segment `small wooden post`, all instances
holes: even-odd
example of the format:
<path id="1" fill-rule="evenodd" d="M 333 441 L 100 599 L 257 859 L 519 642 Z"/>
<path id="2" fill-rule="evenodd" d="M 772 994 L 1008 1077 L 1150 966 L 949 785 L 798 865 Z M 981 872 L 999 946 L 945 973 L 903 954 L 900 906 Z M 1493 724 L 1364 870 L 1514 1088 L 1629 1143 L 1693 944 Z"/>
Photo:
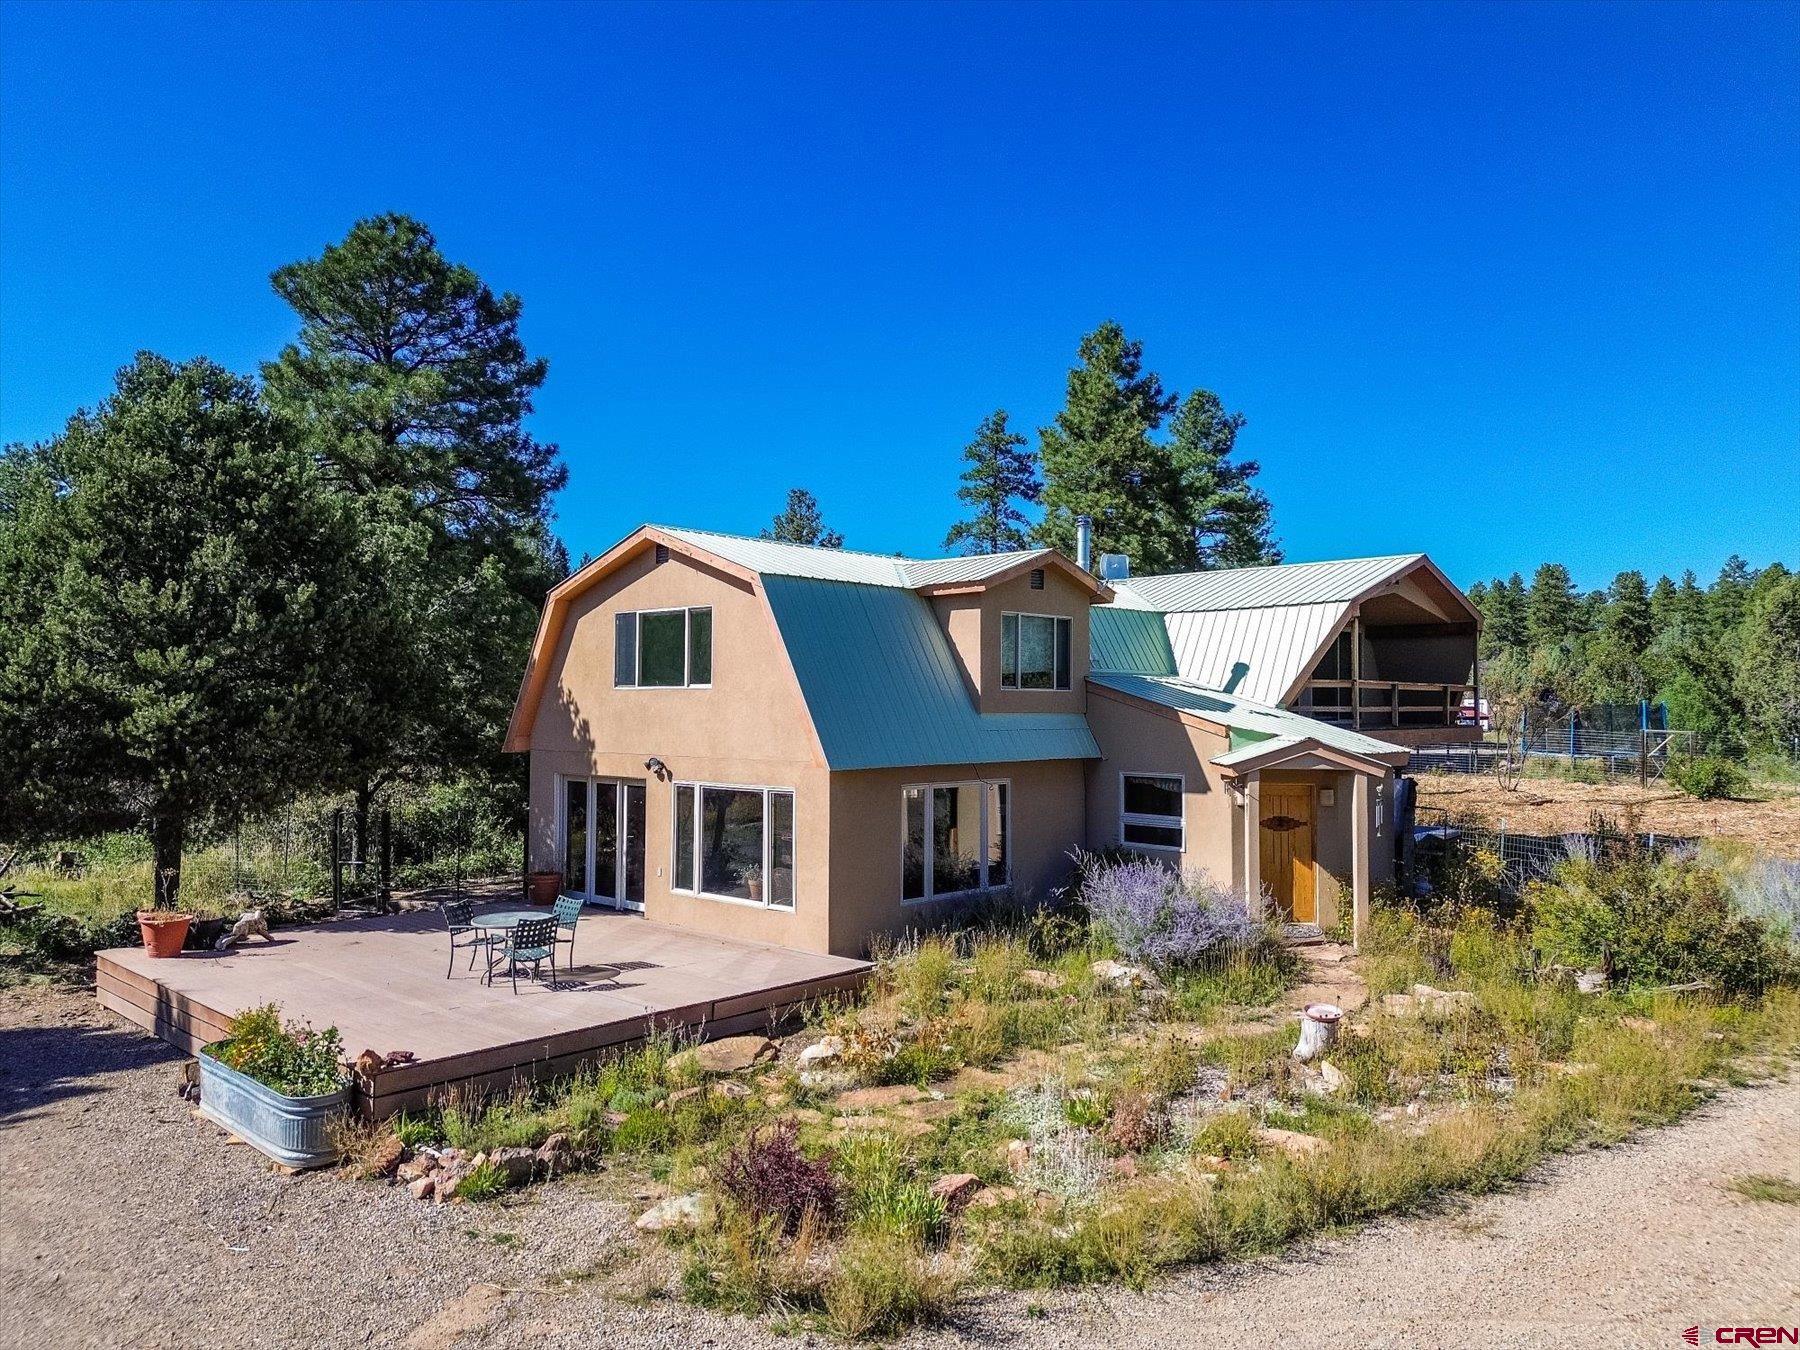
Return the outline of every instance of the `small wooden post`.
<path id="1" fill-rule="evenodd" d="M 343 807 L 334 808 L 332 817 L 331 844 L 332 895 L 334 910 L 342 908 L 342 873 Z"/>
<path id="2" fill-rule="evenodd" d="M 1397 681 L 1391 684 L 1390 695 L 1390 726 L 1394 728 L 1400 728 L 1400 686 Z"/>
<path id="3" fill-rule="evenodd" d="M 381 810 L 380 821 L 381 832 L 379 888 L 381 900 L 384 906 L 391 900 L 391 888 L 393 855 L 391 821 L 391 808 L 385 807 Z"/>
<path id="4" fill-rule="evenodd" d="M 1368 775 L 1360 772 L 1353 775 L 1352 794 L 1352 821 L 1353 945 L 1360 951 L 1367 939 L 1370 916 L 1371 886 L 1370 800 Z"/>
<path id="5" fill-rule="evenodd" d="M 1260 781 L 1258 772 L 1253 771 L 1240 785 L 1243 794 L 1244 828 L 1244 883 L 1247 900 L 1253 911 L 1253 917 L 1259 921 L 1267 917 L 1262 891 L 1262 881 L 1260 871 Z"/>

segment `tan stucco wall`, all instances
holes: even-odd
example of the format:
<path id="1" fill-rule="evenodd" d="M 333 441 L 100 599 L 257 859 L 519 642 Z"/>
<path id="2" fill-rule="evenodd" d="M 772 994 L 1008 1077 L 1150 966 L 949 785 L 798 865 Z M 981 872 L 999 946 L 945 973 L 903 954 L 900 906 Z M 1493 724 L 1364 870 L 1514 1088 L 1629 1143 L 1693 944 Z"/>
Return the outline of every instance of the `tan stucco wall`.
<path id="1" fill-rule="evenodd" d="M 659 566 L 648 552 L 606 577 L 574 601 L 531 736 L 529 855 L 532 867 L 558 868 L 556 791 L 559 775 L 622 778 L 646 782 L 646 915 L 657 921 L 809 950 L 828 951 L 826 896 L 830 801 L 829 780 L 797 683 L 764 600 L 748 584 L 675 555 Z M 793 789 L 795 793 L 795 910 L 788 912 L 676 894 L 670 890 L 674 780 Z M 712 688 L 646 689 L 613 687 L 613 616 L 620 611 L 703 605 L 714 609 Z M 660 782 L 645 771 L 645 760 L 662 758 L 672 778 Z"/>
<path id="2" fill-rule="evenodd" d="M 1031 590 L 1027 574 L 981 592 L 935 597 L 932 602 L 939 622 L 948 636 L 968 687 L 978 692 L 983 713 L 1081 713 L 1086 706 L 1085 687 L 1089 658 L 1089 610 L 1092 594 L 1060 570 L 1047 567 L 1044 590 Z M 1006 612 L 1070 617 L 1071 622 L 1071 688 L 1066 691 L 1042 690 L 1009 690 L 1000 688 L 1001 654 L 1001 615 Z"/>
<path id="3" fill-rule="evenodd" d="M 859 954 L 873 932 L 894 932 L 929 919 L 933 905 L 901 904 L 902 788 L 911 785 L 945 784 L 971 780 L 1006 780 L 1010 785 L 1012 891 L 1018 897 L 1043 899 L 1066 880 L 1084 830 L 1084 761 L 1040 761 L 1022 763 L 869 770 L 831 775 L 831 950 L 840 954 Z"/>

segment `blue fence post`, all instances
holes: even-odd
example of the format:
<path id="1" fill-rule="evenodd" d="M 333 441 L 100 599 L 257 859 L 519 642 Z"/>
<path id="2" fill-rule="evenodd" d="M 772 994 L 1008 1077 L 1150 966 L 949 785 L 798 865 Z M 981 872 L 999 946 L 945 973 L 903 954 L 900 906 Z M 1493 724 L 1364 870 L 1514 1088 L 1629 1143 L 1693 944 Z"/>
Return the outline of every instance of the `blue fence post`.
<path id="1" fill-rule="evenodd" d="M 1650 713 L 1650 701 L 1646 698 L 1640 700 L 1640 731 L 1647 731 L 1651 728 Z"/>
<path id="2" fill-rule="evenodd" d="M 1528 714 L 1527 710 L 1522 710 L 1519 725 L 1519 745 L 1521 757 L 1528 753 Z"/>

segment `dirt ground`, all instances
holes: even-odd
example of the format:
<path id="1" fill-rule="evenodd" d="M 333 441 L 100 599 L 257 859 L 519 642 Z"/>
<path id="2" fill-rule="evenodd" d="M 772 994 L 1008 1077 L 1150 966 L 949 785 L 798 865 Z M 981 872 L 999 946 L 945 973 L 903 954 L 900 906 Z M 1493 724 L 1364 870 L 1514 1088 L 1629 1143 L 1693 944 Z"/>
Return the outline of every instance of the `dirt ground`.
<path id="1" fill-rule="evenodd" d="M 1635 816 L 1639 831 L 1739 841 L 1776 856 L 1800 858 L 1800 791 L 1767 787 L 1765 800 L 1700 801 L 1654 781 L 1645 790 L 1632 783 L 1592 785 L 1553 779 L 1523 779 L 1514 791 L 1503 790 L 1493 775 L 1423 774 L 1417 777 L 1419 804 L 1524 834 L 1551 835 L 1587 830 L 1596 810 L 1623 825 Z"/>
<path id="2" fill-rule="evenodd" d="M 371 1345 L 426 1350 L 511 1346 L 742 1350 L 826 1344 L 817 1337 L 666 1301 L 623 1301 L 605 1285 L 629 1238 L 633 1208 L 578 1178 L 484 1206 L 420 1206 L 399 1191 L 324 1175 L 273 1176 L 258 1156 L 192 1119 L 173 1091 L 181 1056 L 97 1007 L 90 992 L 58 986 L 0 990 L 0 1346 L 334 1347 Z M 1111 1349 L 1196 1344 L 1247 1346 L 1675 1346 L 1685 1326 L 1791 1324 L 1800 1300 L 1800 1206 L 1745 1200 L 1729 1184 L 1747 1173 L 1800 1178 L 1800 1079 L 1727 1093 L 1686 1122 L 1613 1149 L 1562 1158 L 1514 1192 L 1306 1245 L 1276 1260 L 1188 1271 L 1143 1293 L 1115 1290 L 983 1295 L 960 1306 L 950 1324 L 903 1339 L 903 1347 L 1003 1346 L 1010 1350 Z"/>

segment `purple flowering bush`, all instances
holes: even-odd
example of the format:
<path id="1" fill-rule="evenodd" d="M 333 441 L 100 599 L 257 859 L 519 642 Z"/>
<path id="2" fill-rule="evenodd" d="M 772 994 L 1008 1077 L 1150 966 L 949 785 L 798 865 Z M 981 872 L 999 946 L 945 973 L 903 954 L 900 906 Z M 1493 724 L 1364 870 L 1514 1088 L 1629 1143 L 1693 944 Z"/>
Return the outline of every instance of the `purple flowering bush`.
<path id="1" fill-rule="evenodd" d="M 1204 871 L 1188 877 L 1153 859 L 1131 857 L 1088 860 L 1081 892 L 1092 924 L 1107 934 L 1125 957 L 1164 970 L 1196 965 L 1253 941 L 1259 934 L 1259 925 L 1251 918 L 1243 893 L 1219 885 Z"/>

